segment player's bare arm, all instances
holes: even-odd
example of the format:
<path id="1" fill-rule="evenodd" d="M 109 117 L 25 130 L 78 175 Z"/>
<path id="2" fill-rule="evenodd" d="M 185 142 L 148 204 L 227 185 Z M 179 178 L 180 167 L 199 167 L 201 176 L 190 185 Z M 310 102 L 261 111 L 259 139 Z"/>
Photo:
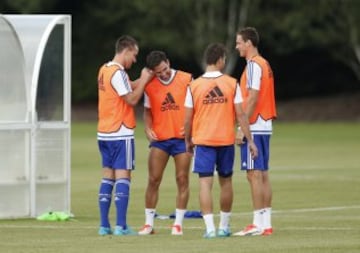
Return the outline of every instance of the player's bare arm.
<path id="1" fill-rule="evenodd" d="M 132 86 L 136 87 L 135 88 L 133 91 L 121 97 L 123 97 L 123 98 L 129 105 L 134 106 L 138 103 L 143 94 L 146 84 L 152 79 L 153 75 L 153 73 L 146 68 L 143 68 L 140 76 L 136 81 L 132 82 Z"/>
<path id="2" fill-rule="evenodd" d="M 152 116 L 151 109 L 145 107 L 144 110 L 144 116 L 143 114 L 145 129 L 145 133 L 147 138 L 150 142 L 158 140 L 156 133 L 153 131 L 152 126 Z"/>
<path id="3" fill-rule="evenodd" d="M 187 152 L 188 152 L 192 154 L 194 145 L 192 142 L 191 137 L 192 133 L 191 129 L 192 129 L 193 108 L 191 108 L 185 107 L 185 122 L 184 126 L 185 134 L 185 139 Z"/>

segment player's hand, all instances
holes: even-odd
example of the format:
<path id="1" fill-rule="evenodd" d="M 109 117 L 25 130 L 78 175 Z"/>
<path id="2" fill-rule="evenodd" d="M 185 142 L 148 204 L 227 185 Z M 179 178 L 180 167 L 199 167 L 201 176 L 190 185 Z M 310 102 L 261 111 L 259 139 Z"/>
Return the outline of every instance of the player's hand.
<path id="1" fill-rule="evenodd" d="M 193 155 L 194 151 L 193 152 L 194 146 L 194 145 L 192 141 L 185 141 L 186 145 L 186 151 L 192 155 Z"/>
<path id="2" fill-rule="evenodd" d="M 181 136 L 185 136 L 185 129 L 186 128 L 182 127 L 180 128 L 180 132 L 179 132 Z"/>
<path id="3" fill-rule="evenodd" d="M 244 143 L 244 134 L 241 129 L 238 129 L 236 133 L 235 139 L 235 143 L 238 145 L 240 145 Z"/>
<path id="4" fill-rule="evenodd" d="M 145 133 L 147 138 L 150 142 L 155 141 L 159 140 L 158 139 L 158 138 L 156 134 L 152 129 L 153 128 L 145 128 Z"/>
<path id="5" fill-rule="evenodd" d="M 250 151 L 252 158 L 252 159 L 256 159 L 258 156 L 258 150 L 253 140 L 251 140 L 250 142 L 249 140 L 249 145 Z"/>
<path id="6" fill-rule="evenodd" d="M 149 69 L 145 67 L 144 67 L 141 72 L 140 78 L 144 80 L 146 84 L 147 83 L 154 77 L 154 75 L 153 71 L 152 71 Z"/>

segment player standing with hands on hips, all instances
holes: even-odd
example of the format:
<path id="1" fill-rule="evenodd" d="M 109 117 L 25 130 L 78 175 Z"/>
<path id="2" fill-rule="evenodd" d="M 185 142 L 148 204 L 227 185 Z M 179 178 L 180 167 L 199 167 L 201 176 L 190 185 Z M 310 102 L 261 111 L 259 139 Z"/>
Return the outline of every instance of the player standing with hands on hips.
<path id="1" fill-rule="evenodd" d="M 139 50 L 137 41 L 131 37 L 126 35 L 120 37 L 117 41 L 115 47 L 115 55 L 112 61 L 104 64 L 100 69 L 98 75 L 98 131 L 97 136 L 99 149 L 102 159 L 103 173 L 99 191 L 100 227 L 98 231 L 98 235 L 105 235 L 112 234 L 119 236 L 136 234 L 127 224 L 127 213 L 129 198 L 131 179 L 131 172 L 134 168 L 135 164 L 134 130 L 136 125 L 135 113 L 133 107 L 137 104 L 143 93 L 146 84 L 152 77 L 152 73 L 145 68 L 142 70 L 140 78 L 132 83 L 125 70 L 131 68 L 132 64 L 136 62 L 136 58 Z M 114 200 L 116 208 L 116 225 L 114 231 L 112 231 L 108 216 L 112 197 L 114 187 Z"/>
<path id="2" fill-rule="evenodd" d="M 226 52 L 224 45 L 219 43 L 209 44 L 205 52 L 206 71 L 203 75 L 193 81 L 190 85 L 187 92 L 185 105 L 186 109 L 185 120 L 185 138 L 187 151 L 194 154 L 193 168 L 193 172 L 198 174 L 200 187 L 199 192 L 200 207 L 206 227 L 204 238 L 227 237 L 231 235 L 229 222 L 231 214 L 233 199 L 233 193 L 232 180 L 235 151 L 234 143 L 240 144 L 243 139 L 235 139 L 235 119 L 241 127 L 245 135 L 249 141 L 249 147 L 254 159 L 257 155 L 257 149 L 252 139 L 249 128 L 247 117 L 241 107 L 242 98 L 239 85 L 235 79 L 221 72 L 225 66 Z M 217 172 L 220 186 L 220 223 L 217 232 L 214 223 L 212 192 L 213 179 L 215 168 Z"/>
<path id="3" fill-rule="evenodd" d="M 274 79 L 272 70 L 268 62 L 258 52 L 259 36 L 257 30 L 251 26 L 238 31 L 236 38 L 236 48 L 239 52 L 240 56 L 246 58 L 247 64 L 240 80 L 241 91 L 244 98 L 243 108 L 249 119 L 251 133 L 259 152 L 258 158 L 254 160 L 249 153 L 249 141 L 241 146 L 241 169 L 247 171 L 247 178 L 250 185 L 253 205 L 253 222 L 242 230 L 234 234 L 235 236 L 258 235 L 271 235 L 273 231 L 271 223 L 271 210 L 272 192 L 268 173 L 269 167 L 269 160 L 270 138 L 272 131 L 272 120 L 276 118 L 276 112 L 274 90 Z M 238 131 L 238 138 L 244 137 L 243 131 Z"/>

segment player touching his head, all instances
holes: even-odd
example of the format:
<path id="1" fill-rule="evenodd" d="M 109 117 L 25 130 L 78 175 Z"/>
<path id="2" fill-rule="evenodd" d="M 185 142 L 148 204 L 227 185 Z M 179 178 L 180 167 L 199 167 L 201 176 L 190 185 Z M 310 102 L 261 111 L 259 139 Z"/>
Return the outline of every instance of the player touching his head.
<path id="1" fill-rule="evenodd" d="M 147 57 L 146 62 L 147 68 L 151 69 L 155 76 L 147 85 L 145 89 L 144 104 L 144 114 L 145 132 L 147 137 L 150 142 L 150 151 L 148 159 L 148 182 L 145 195 L 145 224 L 139 232 L 140 235 L 148 235 L 154 233 L 154 218 L 159 195 L 159 189 L 164 171 L 170 157 L 173 157 L 175 164 L 175 173 L 177 189 L 175 220 L 171 231 L 172 235 L 183 235 L 182 224 L 189 197 L 189 169 L 191 157 L 186 151 L 183 126 L 184 126 L 184 104 L 187 86 L 192 81 L 192 75 L 182 71 L 171 68 L 170 63 L 165 53 L 161 51 L 151 51 Z"/>

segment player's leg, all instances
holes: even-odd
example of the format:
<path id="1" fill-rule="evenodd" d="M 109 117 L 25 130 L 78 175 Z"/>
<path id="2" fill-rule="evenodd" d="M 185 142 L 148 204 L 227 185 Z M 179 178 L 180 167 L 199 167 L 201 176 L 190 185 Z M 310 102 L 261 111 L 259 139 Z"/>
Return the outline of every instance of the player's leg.
<path id="1" fill-rule="evenodd" d="M 156 147 L 151 147 L 149 156 L 148 161 L 148 182 L 146 190 L 145 203 L 146 208 L 155 208 L 158 201 L 159 189 L 162 179 L 165 168 L 167 163 L 169 159 L 169 154 L 166 152 Z"/>
<path id="2" fill-rule="evenodd" d="M 99 232 L 98 230 L 99 235 L 104 235 L 111 234 L 111 226 L 109 220 L 109 212 L 111 204 L 112 197 L 112 193 L 115 180 L 114 179 L 114 170 L 113 170 L 109 168 L 103 168 L 103 173 L 102 178 L 99 189 L 98 198 L 98 202 L 100 214 L 100 225 Z"/>
<path id="3" fill-rule="evenodd" d="M 186 209 L 189 197 L 189 169 L 191 160 L 191 156 L 187 153 L 183 153 L 176 155 L 174 158 L 175 162 L 175 166 L 176 172 L 175 172 L 177 187 L 178 193 L 177 191 L 176 207 L 180 209 Z"/>
<path id="4" fill-rule="evenodd" d="M 219 148 L 218 156 L 217 169 L 219 178 L 220 192 L 220 217 L 219 228 L 217 234 L 220 237 L 226 237 L 231 235 L 230 226 L 230 220 L 233 201 L 233 188 L 232 181 L 234 158 L 235 154 L 233 145 Z"/>
<path id="5" fill-rule="evenodd" d="M 272 191 L 271 184 L 269 179 L 269 175 L 268 171 L 264 171 L 262 176 L 263 180 L 263 185 L 264 193 L 263 191 L 264 199 L 264 206 L 267 207 L 271 207 L 272 199 Z"/>
<path id="6" fill-rule="evenodd" d="M 253 207 L 253 222 L 242 230 L 233 234 L 238 236 L 251 235 L 262 235 L 263 217 L 262 215 L 264 206 L 264 194 L 263 180 L 262 176 L 264 163 L 263 162 L 263 149 L 261 137 L 257 135 L 253 135 L 254 141 L 258 149 L 258 155 L 257 159 L 253 160 L 249 150 L 249 146 L 247 140 L 241 147 L 241 169 L 246 171 L 247 179 L 250 186 L 251 196 Z"/>
<path id="7" fill-rule="evenodd" d="M 115 188 L 114 201 L 116 206 L 117 212 L 116 225 L 125 229 L 127 228 L 127 211 L 128 207 L 130 190 L 131 180 L 131 170 L 123 169 L 118 169 L 115 171 L 116 179 L 115 184 Z"/>
<path id="8" fill-rule="evenodd" d="M 99 189 L 98 198 L 98 203 L 100 215 L 100 226 L 98 232 L 99 235 L 106 235 L 112 233 L 110 224 L 109 219 L 109 212 L 111 204 L 113 187 L 114 186 L 115 178 L 114 170 L 110 168 L 111 164 L 111 158 L 109 150 L 112 148 L 109 146 L 109 142 L 102 141 L 98 141 L 98 145 L 102 160 L 102 164 L 103 168 L 102 171 L 102 178 Z"/>
<path id="9" fill-rule="evenodd" d="M 198 173 L 199 177 L 199 197 L 200 207 L 206 227 L 206 231 L 203 238 L 212 238 L 216 237 L 215 226 L 214 222 L 213 207 L 212 192 L 213 180 L 214 168 L 216 160 L 216 149 L 212 147 L 204 146 L 196 146 L 194 151 L 194 155 L 193 172 Z"/>
<path id="10" fill-rule="evenodd" d="M 227 177 L 223 177 L 219 176 L 220 192 L 220 207 L 221 211 L 226 212 L 231 212 L 233 200 L 233 195 L 232 178 L 231 176 Z"/>
<path id="11" fill-rule="evenodd" d="M 218 237 L 226 237 L 231 235 L 230 228 L 230 220 L 232 207 L 233 199 L 233 195 L 232 178 L 231 176 L 227 177 L 223 177 L 219 176 L 220 192 L 220 216 L 219 227 L 217 233 Z"/>
<path id="12" fill-rule="evenodd" d="M 182 229 L 182 225 L 188 202 L 189 198 L 189 169 L 190 165 L 191 157 L 187 152 L 183 152 L 178 154 L 174 156 L 175 166 L 175 173 L 177 188 L 176 206 L 175 215 L 175 219 L 174 223 L 172 227 L 172 235 L 182 235 L 183 233 Z"/>
<path id="13" fill-rule="evenodd" d="M 212 190 L 213 184 L 213 176 L 208 175 L 204 174 L 203 175 L 199 174 L 199 195 L 200 209 L 203 215 L 203 217 L 206 227 L 206 232 L 203 237 L 210 238 L 215 237 L 215 228 L 213 210 Z"/>
<path id="14" fill-rule="evenodd" d="M 272 224 L 271 223 L 272 203 L 272 192 L 268 171 L 264 171 L 263 174 L 263 179 L 264 193 L 263 191 L 264 196 L 264 200 L 263 219 L 263 235 L 271 235 L 273 232 Z"/>
<path id="15" fill-rule="evenodd" d="M 128 235 L 135 234 L 127 224 L 127 212 L 128 208 L 130 191 L 131 181 L 131 172 L 134 168 L 135 154 L 134 139 L 125 140 L 117 141 L 117 145 L 113 147 L 116 154 L 114 158 L 115 178 L 116 178 L 115 185 L 115 189 L 114 200 L 116 208 L 116 227 L 114 231 L 114 235 Z"/>
<path id="16" fill-rule="evenodd" d="M 257 169 L 247 170 L 247 178 L 250 185 L 251 195 L 253 206 L 253 222 L 252 224 L 260 228 L 262 228 L 262 214 L 264 206 L 264 191 L 262 174 L 264 174 L 259 170 Z"/>
<path id="17" fill-rule="evenodd" d="M 145 195 L 145 225 L 138 231 L 139 235 L 148 235 L 154 233 L 154 221 L 159 194 L 159 189 L 162 179 L 165 168 L 167 163 L 169 159 L 169 154 L 163 150 L 155 146 L 151 146 L 148 161 L 148 181 L 146 190 Z"/>
<path id="18" fill-rule="evenodd" d="M 271 235 L 273 232 L 271 221 L 272 203 L 272 190 L 269 175 L 269 165 L 270 145 L 270 141 L 271 135 L 264 135 L 263 137 L 264 155 L 264 170 L 262 174 L 263 174 L 263 195 L 264 199 L 263 220 L 263 228 L 264 230 L 263 235 Z"/>

